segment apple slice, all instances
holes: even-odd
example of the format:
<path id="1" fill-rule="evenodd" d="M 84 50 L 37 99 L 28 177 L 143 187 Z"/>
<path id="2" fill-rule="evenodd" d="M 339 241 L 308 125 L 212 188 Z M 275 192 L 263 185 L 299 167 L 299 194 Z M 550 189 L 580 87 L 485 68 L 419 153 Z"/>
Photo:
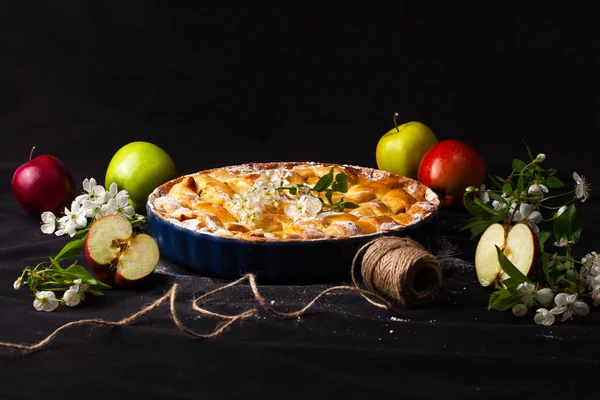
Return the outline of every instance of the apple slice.
<path id="1" fill-rule="evenodd" d="M 485 230 L 480 239 L 476 248 L 475 257 L 475 267 L 478 280 L 481 285 L 485 287 L 489 286 L 497 280 L 502 271 L 495 246 L 504 249 L 505 245 L 506 230 L 504 225 L 497 223 L 491 225 Z"/>
<path id="2" fill-rule="evenodd" d="M 136 282 L 149 275 L 153 272 L 158 264 L 160 253 L 156 241 L 150 236 L 146 234 L 137 234 L 133 232 L 131 224 L 125 217 L 117 214 L 112 214 L 97 219 L 91 226 L 86 238 L 85 247 L 86 259 L 98 279 L 109 285 L 122 286 Z"/>
<path id="3" fill-rule="evenodd" d="M 530 227 L 524 223 L 518 223 L 509 230 L 506 240 L 506 245 L 502 253 L 515 265 L 515 267 L 526 276 L 531 272 L 537 258 L 539 250 L 539 241 L 536 234 L 532 231 Z M 504 280 L 509 277 L 503 270 L 500 279 Z"/>
<path id="4" fill-rule="evenodd" d="M 486 230 L 481 237 L 476 249 L 475 260 L 475 267 L 479 283 L 483 286 L 488 286 L 497 281 L 502 281 L 510 277 L 501 268 L 497 253 L 495 246 L 499 247 L 508 260 L 512 262 L 518 270 L 522 272 L 525 276 L 529 275 L 536 261 L 539 251 L 539 242 L 536 235 L 529 226 L 523 223 L 519 223 L 509 228 L 508 234 L 504 225 L 498 223 L 490 225 Z"/>

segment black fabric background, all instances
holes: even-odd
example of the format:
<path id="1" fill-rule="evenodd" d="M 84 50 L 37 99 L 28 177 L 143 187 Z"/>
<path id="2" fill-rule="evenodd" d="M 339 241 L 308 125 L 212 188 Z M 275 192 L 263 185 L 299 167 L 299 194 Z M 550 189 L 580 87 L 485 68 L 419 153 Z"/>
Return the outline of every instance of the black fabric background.
<path id="1" fill-rule="evenodd" d="M 419 120 L 430 126 L 440 140 L 454 138 L 467 142 L 481 152 L 490 171 L 503 175 L 513 157 L 526 157 L 522 139 L 536 152 L 544 152 L 566 182 L 574 169 L 594 183 L 600 181 L 596 160 L 600 97 L 600 32 L 593 2 L 527 2 L 516 6 L 501 2 L 396 2 L 392 5 L 287 2 L 283 5 L 149 1 L 69 1 L 61 2 L 4 2 L 0 7 L 0 227 L 0 341 L 37 342 L 61 324 L 80 318 L 119 319 L 162 295 L 176 281 L 183 287 L 177 303 L 181 319 L 192 329 L 208 333 L 217 322 L 198 317 L 189 307 L 190 299 L 225 282 L 190 274 L 163 259 L 153 284 L 138 289 L 116 290 L 79 308 L 47 313 L 35 312 L 26 291 L 15 292 L 11 285 L 25 265 L 33 265 L 60 250 L 66 239 L 40 234 L 38 221 L 27 216 L 13 200 L 9 189 L 13 171 L 26 160 L 33 144 L 37 153 L 52 153 L 68 165 L 78 184 L 87 176 L 102 181 L 110 158 L 119 147 L 136 139 L 154 142 L 172 155 L 180 174 L 236 163 L 281 160 L 337 162 L 375 167 L 375 147 L 380 136 L 392 128 L 392 113 L 399 112 L 399 121 Z M 50 346 L 30 356 L 0 348 L 0 399 L 76 396 L 90 398 L 202 399 L 257 398 L 409 398 L 532 397 L 574 397 L 595 388 L 599 314 L 545 329 L 526 319 L 486 311 L 488 291 L 475 283 L 472 243 L 451 228 L 466 215 L 444 210 L 433 251 L 442 258 L 449 249 L 460 255 L 442 259 L 445 284 L 439 299 L 423 308 L 380 311 L 352 293 L 331 294 L 303 318 L 284 321 L 266 314 L 234 326 L 218 339 L 194 340 L 176 330 L 164 305 L 128 328 L 76 327 L 61 333 Z M 328 285 L 261 287 L 265 297 L 287 311 L 300 308 Z M 582 239 L 575 252 L 579 256 L 596 249 L 600 206 L 594 197 L 578 207 L 585 223 Z M 236 288 L 210 302 L 214 310 L 232 313 L 255 305 L 247 287 Z"/>

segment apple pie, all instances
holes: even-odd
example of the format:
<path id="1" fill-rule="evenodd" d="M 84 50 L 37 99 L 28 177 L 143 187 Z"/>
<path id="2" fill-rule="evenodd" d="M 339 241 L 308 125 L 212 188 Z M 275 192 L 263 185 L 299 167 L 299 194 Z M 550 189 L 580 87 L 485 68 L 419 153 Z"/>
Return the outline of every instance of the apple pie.
<path id="1" fill-rule="evenodd" d="M 158 217 L 190 230 L 249 241 L 297 241 L 331 239 L 339 239 L 398 230 L 427 218 L 439 207 L 439 198 L 431 189 L 415 180 L 376 169 L 346 165 L 309 162 L 274 162 L 270 163 L 254 163 L 210 169 L 179 177 L 160 186 L 149 196 L 148 206 Z"/>

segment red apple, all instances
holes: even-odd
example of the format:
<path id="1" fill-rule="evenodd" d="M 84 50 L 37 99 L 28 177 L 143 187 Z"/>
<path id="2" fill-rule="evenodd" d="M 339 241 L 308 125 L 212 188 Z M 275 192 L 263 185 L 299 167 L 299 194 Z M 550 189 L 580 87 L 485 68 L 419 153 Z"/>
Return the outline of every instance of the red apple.
<path id="1" fill-rule="evenodd" d="M 70 206 L 75 194 L 75 184 L 71 173 L 61 161 L 55 157 L 47 154 L 40 155 L 31 159 L 35 147 L 33 147 L 30 156 L 29 161 L 18 167 L 14 173 L 11 184 L 11 192 L 16 201 L 24 210 L 38 218 L 43 212 L 48 211 L 58 214 L 63 211 L 65 207 Z"/>
<path id="2" fill-rule="evenodd" d="M 155 240 L 149 235 L 141 233 L 137 234 L 133 232 L 131 224 L 127 218 L 117 214 L 109 214 L 93 222 L 86 236 L 85 247 L 86 258 L 96 277 L 101 281 L 109 285 L 118 286 L 125 286 L 139 281 L 152 273 L 158 264 L 159 260 L 159 249 Z"/>
<path id="3" fill-rule="evenodd" d="M 477 151 L 465 143 L 457 140 L 450 139 L 441 141 L 428 150 L 420 161 L 417 180 L 429 187 L 439 195 L 442 207 L 454 208 L 463 206 L 463 195 L 467 187 L 472 186 L 479 188 L 485 181 L 486 169 L 483 159 Z"/>

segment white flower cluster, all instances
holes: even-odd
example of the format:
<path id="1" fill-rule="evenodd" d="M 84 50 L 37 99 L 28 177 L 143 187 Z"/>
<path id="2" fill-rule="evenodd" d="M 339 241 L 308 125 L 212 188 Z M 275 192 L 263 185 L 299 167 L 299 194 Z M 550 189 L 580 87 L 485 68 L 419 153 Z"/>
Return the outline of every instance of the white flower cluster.
<path id="1" fill-rule="evenodd" d="M 113 214 L 120 214 L 130 219 L 135 215 L 135 210 L 128 202 L 129 196 L 126 190 L 118 191 L 118 185 L 113 182 L 108 191 L 102 186 L 97 184 L 94 178 L 89 179 L 87 177 L 83 182 L 83 188 L 85 193 L 76 197 L 72 203 L 70 209 L 65 207 L 64 216 L 59 218 L 49 211 L 42 213 L 41 218 L 42 222 L 41 231 L 46 234 L 53 234 L 60 236 L 67 234 L 72 237 L 75 235 L 78 230 L 85 228 L 88 224 L 88 219 L 94 220 L 106 215 Z"/>
<path id="2" fill-rule="evenodd" d="M 534 284 L 526 282 L 518 285 L 517 289 L 517 293 L 521 298 L 521 303 L 515 305 L 512 309 L 513 314 L 521 317 L 527 315 L 529 309 L 535 306 L 542 306 L 537 309 L 533 320 L 538 324 L 549 326 L 555 322 L 556 317 L 562 315 L 561 321 L 563 322 L 568 319 L 572 318 L 573 314 L 580 315 L 586 315 L 590 311 L 588 305 L 582 301 L 578 300 L 578 295 L 565 293 L 562 292 L 554 295 L 551 289 L 547 288 L 538 289 Z M 554 303 L 554 307 L 548 308 Z"/>
<path id="3" fill-rule="evenodd" d="M 33 303 L 34 308 L 38 311 L 43 311 L 50 312 L 56 309 L 60 303 L 62 303 L 70 307 L 74 307 L 82 302 L 89 287 L 90 286 L 82 282 L 81 278 L 73 281 L 74 284 L 69 289 L 65 291 L 61 300 L 57 299 L 55 293 L 52 291 L 37 291 L 35 294 L 35 299 Z"/>
<path id="4" fill-rule="evenodd" d="M 509 214 L 514 212 L 512 220 L 515 222 L 523 222 L 530 226 L 535 233 L 539 232 L 538 224 L 542 222 L 543 218 L 537 207 L 530 204 L 524 203 L 520 203 L 516 211 L 517 203 L 514 195 L 501 195 L 503 202 L 496 200 L 491 201 L 489 193 L 485 185 L 481 185 L 479 189 L 475 189 L 478 193 L 479 198 L 485 203 L 490 203 L 494 210 L 499 211 L 508 207 Z M 572 177 L 575 182 L 575 197 L 583 202 L 589 198 L 590 184 L 585 177 L 573 172 Z M 546 185 L 537 183 L 532 183 L 527 190 L 527 193 L 533 197 L 541 200 L 549 190 Z M 536 160 L 539 162 L 546 160 L 546 156 L 542 153 L 537 156 Z M 557 211 L 557 216 L 560 216 L 568 207 L 562 206 Z"/>
<path id="5" fill-rule="evenodd" d="M 276 209 L 281 202 L 290 202 L 284 208 L 284 212 L 295 221 L 304 217 L 314 217 L 321 209 L 322 204 L 320 200 L 310 194 L 310 187 L 294 185 L 290 186 L 295 189 L 297 194 L 297 198 L 293 198 L 282 192 L 277 188 L 285 188 L 290 184 L 287 179 L 292 173 L 281 168 L 277 170 L 268 171 L 261 171 L 261 177 L 255 181 L 253 187 L 242 195 L 236 194 L 228 206 L 230 212 L 236 216 L 241 223 L 252 226 L 257 222 L 265 211 L 271 209 Z"/>

